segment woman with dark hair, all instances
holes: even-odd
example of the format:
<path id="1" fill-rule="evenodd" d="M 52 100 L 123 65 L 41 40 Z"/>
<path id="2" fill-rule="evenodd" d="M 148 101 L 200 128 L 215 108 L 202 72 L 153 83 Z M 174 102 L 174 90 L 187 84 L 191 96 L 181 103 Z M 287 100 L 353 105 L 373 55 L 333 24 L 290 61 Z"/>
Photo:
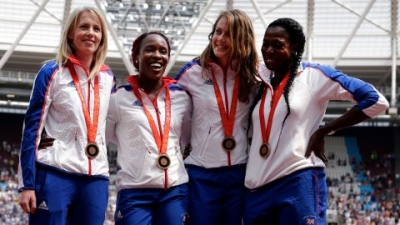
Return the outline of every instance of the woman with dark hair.
<path id="1" fill-rule="evenodd" d="M 259 74 L 265 86 L 261 99 L 256 105 L 252 114 L 253 135 L 250 149 L 245 181 L 245 185 L 248 189 L 245 202 L 244 224 L 248 225 L 275 224 L 287 225 L 304 224 L 325 224 L 327 204 L 327 192 L 326 177 L 324 170 L 327 159 L 324 154 L 324 137 L 333 133 L 338 130 L 351 126 L 378 115 L 387 109 L 388 103 L 384 96 L 377 91 L 373 86 L 358 79 L 348 76 L 340 71 L 320 64 L 301 62 L 302 55 L 305 47 L 305 37 L 301 25 L 295 20 L 288 18 L 281 18 L 272 22 L 266 29 L 261 50 L 266 68 Z M 330 100 L 345 100 L 357 103 L 349 111 L 324 126 L 320 126 L 326 109 Z"/>
<path id="2" fill-rule="evenodd" d="M 257 84 L 256 80 L 258 61 L 254 31 L 251 21 L 247 14 L 240 10 L 223 11 L 214 23 L 209 38 L 209 43 L 199 57 L 188 63 L 182 68 L 177 77 L 178 84 L 190 92 L 193 103 L 192 132 L 191 144 L 192 149 L 185 161 L 189 176 L 189 205 L 190 225 L 241 225 L 242 221 L 243 203 L 245 190 L 244 181 L 248 145 L 247 136 L 249 111 Z"/>
<path id="3" fill-rule="evenodd" d="M 142 34 L 133 42 L 132 51 L 132 61 L 139 74 L 127 77 L 129 84 L 122 86 L 111 96 L 107 121 L 106 138 L 117 144 L 118 148 L 117 164 L 121 168 L 117 172 L 117 181 L 116 185 L 118 193 L 115 216 L 116 225 L 141 225 L 145 224 L 162 225 L 182 225 L 186 219 L 187 211 L 188 176 L 184 167 L 181 147 L 188 143 L 190 135 L 190 126 L 184 131 L 184 124 L 190 124 L 191 101 L 187 92 L 177 86 L 174 80 L 163 75 L 170 57 L 171 49 L 168 38 L 161 32 L 152 31 Z"/>

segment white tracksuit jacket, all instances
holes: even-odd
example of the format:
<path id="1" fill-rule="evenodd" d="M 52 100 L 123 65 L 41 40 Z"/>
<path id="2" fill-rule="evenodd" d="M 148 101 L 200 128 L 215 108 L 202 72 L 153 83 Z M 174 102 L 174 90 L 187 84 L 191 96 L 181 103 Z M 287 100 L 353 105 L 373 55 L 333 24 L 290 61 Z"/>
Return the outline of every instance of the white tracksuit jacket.
<path id="1" fill-rule="evenodd" d="M 317 64 L 307 63 L 302 63 L 300 68 L 291 88 L 289 97 L 291 112 L 283 125 L 284 118 L 287 112 L 287 107 L 283 95 L 281 97 L 274 113 L 272 127 L 269 142 L 271 149 L 271 155 L 266 159 L 262 158 L 259 153 L 259 149 L 262 143 L 262 139 L 259 113 L 260 101 L 256 105 L 252 113 L 253 136 L 249 154 L 245 182 L 246 187 L 252 189 L 257 188 L 296 171 L 302 169 L 313 167 L 325 167 L 324 162 L 313 154 L 307 159 L 304 155 L 311 135 L 317 130 L 321 123 L 327 107 L 330 100 L 350 101 L 356 103 L 356 107 L 370 117 L 374 117 L 386 110 L 388 106 L 388 102 L 385 97 L 381 94 L 371 85 L 356 78 L 350 77 L 335 69 L 330 67 Z M 268 89 L 264 108 L 266 126 L 270 110 L 271 92 L 272 87 Z M 265 68 L 261 73 L 261 79 L 269 86 L 271 71 Z"/>
<path id="2" fill-rule="evenodd" d="M 164 82 L 171 82 L 168 86 L 171 102 L 171 128 L 169 133 L 167 153 L 171 160 L 171 164 L 167 170 L 167 177 L 163 169 L 158 168 L 157 159 L 159 152 L 150 125 L 141 104 L 145 104 L 152 116 L 158 129 L 164 130 L 165 118 L 165 90 L 160 91 L 157 96 L 154 105 L 146 93 L 139 89 L 144 103 L 140 102 L 134 93 L 131 84 L 124 85 L 118 88 L 117 92 L 112 94 L 107 119 L 106 133 L 107 139 L 117 144 L 117 163 L 120 168 L 117 173 L 117 190 L 133 188 L 167 188 L 188 182 L 188 176 L 185 169 L 183 161 L 181 145 L 184 146 L 189 142 L 190 136 L 190 125 L 191 101 L 189 96 L 186 91 L 173 84 L 174 80 L 164 77 Z M 158 124 L 157 114 L 158 112 L 161 125 Z"/>
<path id="3" fill-rule="evenodd" d="M 35 185 L 36 163 L 67 172 L 75 174 L 82 174 L 94 176 L 100 176 L 108 179 L 109 171 L 105 138 L 105 122 L 111 93 L 115 85 L 115 78 L 110 69 L 103 65 L 98 75 L 99 79 L 100 104 L 97 134 L 96 135 L 96 141 L 100 150 L 100 154 L 94 159 L 89 159 L 85 154 L 85 148 L 87 144 L 87 129 L 80 99 L 67 66 L 58 67 L 60 66 L 51 60 L 42 66 L 35 79 L 28 108 L 25 116 L 20 156 L 20 189 L 34 189 Z M 88 74 L 77 59 L 71 55 L 69 60 L 73 63 L 81 86 L 86 103 L 89 98 L 90 106 L 90 115 L 93 116 L 94 94 L 94 79 L 90 79 L 90 90 L 88 83 Z M 37 150 L 39 145 L 43 128 L 45 128 L 48 136 L 55 138 L 54 145 L 45 149 Z"/>
<path id="4" fill-rule="evenodd" d="M 191 140 L 192 150 L 189 156 L 185 160 L 186 164 L 199 166 L 205 168 L 215 168 L 229 166 L 227 152 L 223 149 L 222 144 L 225 135 L 213 85 L 211 75 L 205 77 L 202 73 L 202 69 L 197 59 L 184 65 L 177 76 L 178 84 L 189 92 L 192 98 L 193 103 L 192 126 L 192 135 Z M 238 100 L 233 135 L 237 143 L 236 148 L 231 151 L 231 165 L 245 164 L 247 160 L 247 153 L 248 147 L 247 136 L 249 111 L 252 101 L 248 103 L 244 103 Z M 214 72 L 225 106 L 224 81 L 224 73 L 219 65 L 211 62 L 211 67 Z M 234 71 L 228 69 L 227 74 L 227 88 L 228 106 L 230 110 L 232 99 L 232 93 L 236 76 Z M 253 95 L 249 99 L 253 99 Z"/>

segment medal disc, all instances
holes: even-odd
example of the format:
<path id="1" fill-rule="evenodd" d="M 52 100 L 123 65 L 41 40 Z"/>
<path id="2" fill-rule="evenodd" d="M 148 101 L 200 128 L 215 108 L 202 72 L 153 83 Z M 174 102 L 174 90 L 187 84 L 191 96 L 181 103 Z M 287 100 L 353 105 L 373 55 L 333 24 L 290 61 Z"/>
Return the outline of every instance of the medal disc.
<path id="1" fill-rule="evenodd" d="M 167 156 L 169 155 L 163 154 L 161 155 L 159 155 L 157 159 L 157 164 L 160 168 L 165 170 L 166 169 L 170 166 L 171 161 L 169 157 Z"/>
<path id="2" fill-rule="evenodd" d="M 235 141 L 234 137 L 225 137 L 223 141 L 222 142 L 222 146 L 226 151 L 230 151 L 234 149 L 236 146 L 236 139 Z"/>
<path id="3" fill-rule="evenodd" d="M 90 159 L 96 158 L 99 153 L 99 149 L 98 145 L 94 142 L 90 143 L 89 142 L 85 148 L 85 152 L 87 157 L 92 158 Z"/>
<path id="4" fill-rule="evenodd" d="M 270 153 L 270 145 L 267 143 L 263 143 L 260 147 L 260 148 L 259 152 L 262 157 L 267 158 L 269 157 Z"/>

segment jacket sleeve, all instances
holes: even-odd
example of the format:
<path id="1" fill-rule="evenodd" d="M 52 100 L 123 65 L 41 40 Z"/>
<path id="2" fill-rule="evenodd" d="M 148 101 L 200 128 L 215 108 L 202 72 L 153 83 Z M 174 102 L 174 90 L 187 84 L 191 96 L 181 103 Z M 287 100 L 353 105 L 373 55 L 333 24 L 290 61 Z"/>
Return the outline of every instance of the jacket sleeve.
<path id="1" fill-rule="evenodd" d="M 116 126 L 118 122 L 119 118 L 118 113 L 118 106 L 116 101 L 117 101 L 116 97 L 117 93 L 118 90 L 111 94 L 106 123 L 106 141 L 107 143 L 111 142 L 117 144 L 118 144 L 118 139 L 117 139 L 115 134 Z"/>
<path id="2" fill-rule="evenodd" d="M 326 97 L 330 100 L 342 100 L 350 101 L 356 103 L 356 107 L 360 110 L 366 115 L 371 118 L 376 116 L 382 113 L 388 108 L 389 104 L 386 98 L 372 85 L 366 82 L 354 77 L 349 76 L 336 69 L 327 66 L 317 65 L 310 65 L 321 72 L 326 76 L 320 76 L 318 80 L 319 82 L 314 84 L 314 87 L 318 87 L 320 97 Z"/>
<path id="3" fill-rule="evenodd" d="M 53 62 L 49 62 L 42 66 L 37 75 L 34 81 L 29 103 L 24 120 L 20 153 L 20 157 L 19 176 L 20 180 L 19 189 L 21 191 L 26 189 L 33 190 L 35 189 L 35 179 L 36 169 L 35 165 L 36 157 L 36 153 L 40 140 L 40 136 L 43 129 L 44 123 L 51 100 L 50 93 L 50 86 L 54 76 L 58 70 L 58 66 Z"/>
<path id="4" fill-rule="evenodd" d="M 191 134 L 192 126 L 191 120 L 192 114 L 192 100 L 188 93 L 187 95 L 187 100 L 186 109 L 183 116 L 182 126 L 181 137 L 181 150 L 183 154 L 185 149 L 190 147 Z"/>
<path id="5" fill-rule="evenodd" d="M 177 84 L 184 89 L 189 91 L 191 87 L 190 87 L 192 83 L 191 79 L 192 75 L 192 67 L 197 66 L 199 62 L 197 61 L 192 61 L 187 63 L 180 69 L 180 70 L 177 75 L 176 74 L 175 80 L 177 80 Z"/>

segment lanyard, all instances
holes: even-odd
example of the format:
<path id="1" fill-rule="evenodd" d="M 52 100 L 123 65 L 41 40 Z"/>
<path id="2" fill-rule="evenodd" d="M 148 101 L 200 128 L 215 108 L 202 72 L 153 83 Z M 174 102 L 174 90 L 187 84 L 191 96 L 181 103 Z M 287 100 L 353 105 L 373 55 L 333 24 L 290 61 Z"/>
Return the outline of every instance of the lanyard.
<path id="1" fill-rule="evenodd" d="M 284 78 L 280 83 L 275 93 L 269 85 L 266 86 L 271 90 L 272 97 L 271 98 L 271 108 L 270 112 L 268 116 L 268 121 L 267 128 L 265 125 L 264 108 L 266 97 L 268 91 L 266 90 L 263 95 L 262 98 L 259 110 L 260 124 L 261 131 L 262 133 L 263 143 L 268 143 L 271 131 L 272 124 L 273 120 L 273 116 L 278 103 L 280 98 L 281 97 L 289 77 L 289 73 L 287 73 Z"/>
<path id="2" fill-rule="evenodd" d="M 220 114 L 222 121 L 224 132 L 226 137 L 230 137 L 233 135 L 233 131 L 235 119 L 238 97 L 240 78 L 238 75 L 236 76 L 233 90 L 231 107 L 228 113 L 225 109 L 222 97 L 217 81 L 213 72 L 211 73 L 213 80 L 213 85 L 219 109 Z M 228 103 L 227 106 L 226 108 L 228 108 Z"/>
<path id="3" fill-rule="evenodd" d="M 93 122 L 91 122 L 89 107 L 90 106 L 86 105 L 85 100 L 83 94 L 82 88 L 79 81 L 78 76 L 76 72 L 72 63 L 72 62 L 68 61 L 67 65 L 70 72 L 76 89 L 80 99 L 88 133 L 88 142 L 95 142 L 98 125 L 98 121 L 100 104 L 99 83 L 99 79 L 97 75 L 95 76 L 94 85 L 94 101 L 93 118 Z M 88 91 L 89 93 L 90 91 L 90 87 Z M 89 84 L 90 86 L 90 81 Z"/>
<path id="4" fill-rule="evenodd" d="M 143 109 L 150 125 L 153 135 L 160 153 L 161 154 L 166 154 L 170 128 L 171 116 L 171 107 L 170 94 L 168 88 L 164 85 L 166 95 L 165 104 L 165 121 L 164 130 L 161 134 L 161 129 L 159 132 L 156 126 L 155 122 L 151 114 L 145 105 L 143 101 L 143 99 L 139 91 L 138 82 L 137 84 L 137 79 L 129 79 L 130 84 L 131 83 L 134 93 L 139 100 L 142 104 L 143 105 Z M 159 116 L 157 112 L 157 117 Z"/>

